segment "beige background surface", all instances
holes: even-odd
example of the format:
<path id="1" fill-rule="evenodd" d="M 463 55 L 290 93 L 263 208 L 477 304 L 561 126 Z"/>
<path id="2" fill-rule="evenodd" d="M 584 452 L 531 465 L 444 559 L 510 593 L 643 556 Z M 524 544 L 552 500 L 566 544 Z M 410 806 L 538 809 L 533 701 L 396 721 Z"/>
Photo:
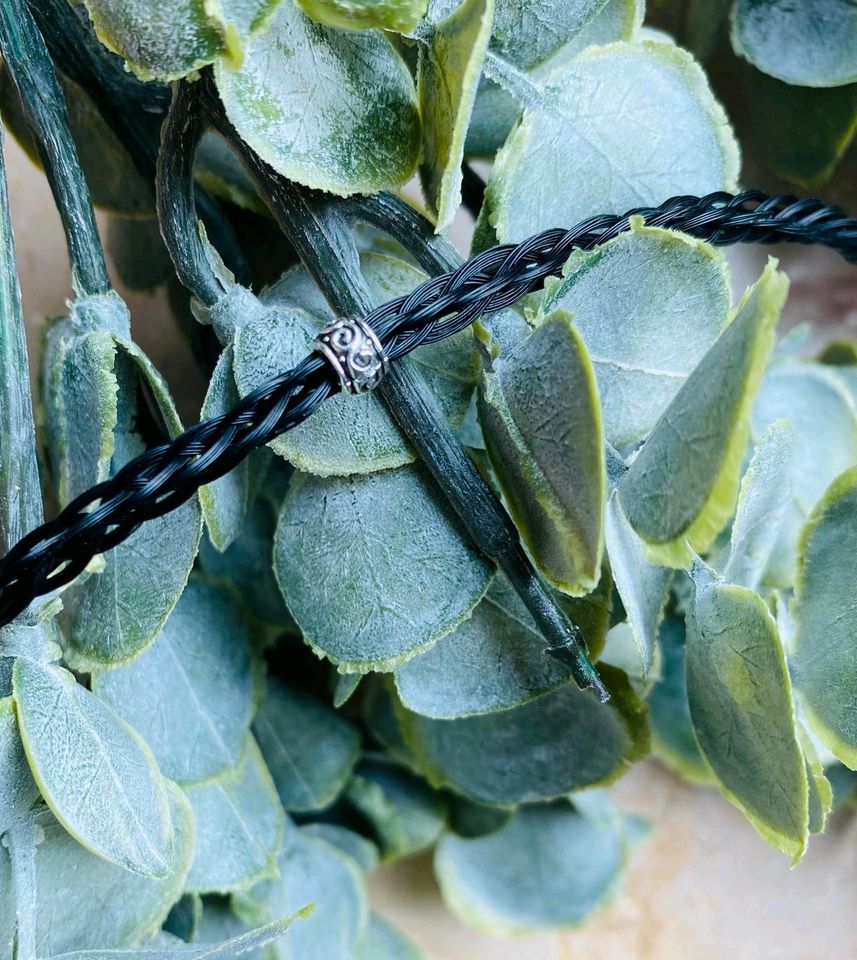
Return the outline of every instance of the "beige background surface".
<path id="1" fill-rule="evenodd" d="M 617 805 L 650 821 L 653 831 L 634 856 L 625 893 L 582 930 L 496 942 L 476 935 L 446 913 L 433 882 L 429 858 L 419 858 L 383 871 L 371 881 L 374 907 L 411 934 L 433 960 L 707 960 L 853 960 L 857 955 L 857 821 L 848 815 L 837 817 L 824 837 L 814 838 L 802 866 L 790 871 L 787 858 L 767 848 L 740 814 L 714 790 L 687 787 L 651 760 L 637 767 L 614 788 Z M 13 144 L 7 144 L 9 176 L 25 310 L 34 350 L 42 317 L 61 312 L 69 292 L 67 263 L 59 226 L 44 180 Z M 796 262 L 788 322 L 810 318 L 852 333 L 857 329 L 857 288 L 849 273 L 827 254 L 811 252 Z M 192 365 L 184 349 L 164 334 L 165 302 L 159 295 L 130 295 L 135 339 L 149 352 L 171 384 L 186 387 Z M 735 270 L 737 287 L 752 278 L 762 254 L 744 255 Z"/>

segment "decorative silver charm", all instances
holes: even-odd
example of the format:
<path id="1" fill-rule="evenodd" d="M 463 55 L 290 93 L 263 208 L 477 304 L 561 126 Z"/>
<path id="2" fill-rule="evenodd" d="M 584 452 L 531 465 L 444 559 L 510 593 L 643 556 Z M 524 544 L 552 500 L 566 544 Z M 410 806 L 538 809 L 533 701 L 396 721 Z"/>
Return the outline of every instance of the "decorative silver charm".
<path id="1" fill-rule="evenodd" d="M 377 387 L 386 371 L 388 361 L 381 343 L 372 329 L 361 318 L 338 318 L 322 330 L 314 342 L 314 348 L 323 353 L 338 374 L 343 390 L 352 394 L 364 393 Z"/>

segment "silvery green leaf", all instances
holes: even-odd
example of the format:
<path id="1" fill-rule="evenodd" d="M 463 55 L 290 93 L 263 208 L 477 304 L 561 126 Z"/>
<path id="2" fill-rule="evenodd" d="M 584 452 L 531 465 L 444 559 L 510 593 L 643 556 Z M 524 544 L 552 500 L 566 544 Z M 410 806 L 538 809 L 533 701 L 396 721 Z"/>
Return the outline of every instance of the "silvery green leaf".
<path id="1" fill-rule="evenodd" d="M 239 605 L 227 590 L 219 590 L 205 581 L 193 579 L 154 643 L 130 663 L 93 672 L 91 690 L 140 734 L 152 750 L 164 775 L 183 784 L 212 777 L 236 763 L 253 715 L 254 678 L 250 652 L 250 632 Z"/>
<path id="2" fill-rule="evenodd" d="M 39 789 L 54 814 L 77 840 L 107 860 L 145 877 L 164 878 L 172 872 L 172 829 L 167 785 L 149 748 L 134 730 L 93 694 L 77 683 L 73 675 L 64 669 L 18 659 L 12 675 L 17 718 L 25 751 Z"/>
<path id="3" fill-rule="evenodd" d="M 351 960 L 368 929 L 368 903 L 363 877 L 352 860 L 322 840 L 307 835 L 301 830 L 292 830 L 288 835 L 278 860 L 279 876 L 267 885 L 269 908 L 276 915 L 282 915 L 313 902 L 314 908 L 311 916 L 293 929 L 290 936 L 275 945 L 273 953 L 277 960 Z"/>
<path id="4" fill-rule="evenodd" d="M 808 793 L 806 764 L 798 739 L 789 674 L 774 618 L 759 596 L 744 587 L 720 583 L 699 563 L 691 571 L 694 587 L 687 623 L 687 688 L 690 711 L 699 748 L 726 797 L 742 810 L 755 828 L 773 846 L 799 862 L 806 847 L 808 824 Z"/>
<path id="5" fill-rule="evenodd" d="M 317 22 L 342 29 L 363 30 L 375 28 L 403 33 L 413 30 L 426 10 L 429 0 L 297 0 L 305 13 Z"/>
<path id="6" fill-rule="evenodd" d="M 601 414 L 593 369 L 579 333 L 573 328 L 571 315 L 559 310 L 546 317 L 537 329 L 486 372 L 480 393 L 479 416 L 491 462 L 511 514 L 537 567 L 553 587 L 575 596 L 589 593 L 599 582 L 603 549 L 603 516 L 606 485 Z"/>
<path id="7" fill-rule="evenodd" d="M 507 824 L 514 814 L 514 810 L 510 808 L 489 806 L 471 801 L 459 796 L 451 795 L 449 799 L 449 828 L 458 835 L 467 838 L 476 838 L 495 832 Z"/>
<path id="8" fill-rule="evenodd" d="M 378 914 L 373 912 L 370 916 L 367 932 L 364 939 L 359 946 L 355 954 L 355 960 L 427 960 L 426 956 L 423 951 L 405 937 Z"/>
<path id="9" fill-rule="evenodd" d="M 351 858 L 364 873 L 371 873 L 379 864 L 379 851 L 377 845 L 362 835 L 337 824 L 322 822 L 305 824 L 301 829 L 304 836 L 318 838 L 337 849 L 346 856 Z"/>
<path id="10" fill-rule="evenodd" d="M 423 851 L 434 844 L 445 826 L 445 811 L 441 798 L 422 781 L 406 770 L 385 758 L 375 759 L 367 757 L 361 764 L 347 785 L 343 799 L 368 827 L 379 846 L 382 862 L 388 862 Z"/>
<path id="11" fill-rule="evenodd" d="M 644 543 L 631 527 L 622 509 L 618 496 L 614 493 L 608 500 L 605 513 L 605 540 L 612 577 L 626 613 L 628 623 L 639 653 L 644 672 L 651 667 L 654 647 L 667 596 L 671 573 L 667 568 L 650 563 L 646 557 Z"/>
<path id="12" fill-rule="evenodd" d="M 43 812 L 35 821 L 45 834 L 36 849 L 38 957 L 48 957 L 74 950 L 98 950 L 135 945 L 155 934 L 181 894 L 193 853 L 193 821 L 189 804 L 178 787 L 169 783 L 168 790 L 173 828 L 171 863 L 173 871 L 162 880 L 145 878 L 109 863 L 80 845 L 49 812 Z"/>
<path id="13" fill-rule="evenodd" d="M 687 566 L 693 551 L 705 552 L 734 512 L 743 457 L 750 431 L 750 414 L 774 341 L 774 330 L 787 294 L 788 279 L 776 270 L 775 261 L 770 261 L 758 283 L 746 293 L 732 321 L 679 390 L 617 486 L 619 500 L 632 527 L 647 542 L 649 558 L 671 566 Z"/>
<path id="14" fill-rule="evenodd" d="M 368 475 L 323 479 L 302 474 L 295 477 L 283 507 L 275 539 L 274 566 L 286 603 L 312 648 L 350 671 L 392 669 L 431 646 L 467 618 L 488 587 L 493 571 L 468 542 L 422 467 L 410 466 Z"/>
<path id="15" fill-rule="evenodd" d="M 300 911 L 292 916 L 263 926 L 218 943 L 175 943 L 116 950 L 90 950 L 76 951 L 60 955 L 53 960 L 228 960 L 258 950 L 276 941 L 288 932 L 293 923 L 305 919 L 307 913 Z"/>
<path id="16" fill-rule="evenodd" d="M 214 779 L 187 786 L 185 792 L 192 806 L 196 828 L 196 849 L 186 885 L 186 890 L 203 893 L 221 893 L 248 888 L 253 884 L 274 874 L 277 853 L 283 837 L 285 818 L 275 787 L 261 754 L 252 736 L 248 735 L 240 758 L 235 767 L 227 770 Z"/>
<path id="17" fill-rule="evenodd" d="M 323 809 L 335 801 L 352 772 L 360 753 L 360 738 L 356 729 L 332 709 L 308 693 L 284 684 L 272 677 L 268 681 L 267 692 L 254 721 L 254 732 L 278 792 L 281 803 L 289 812 L 309 812 Z"/>
<path id="18" fill-rule="evenodd" d="M 824 832 L 828 817 L 833 808 L 834 798 L 832 786 L 825 774 L 825 770 L 811 736 L 802 726 L 798 724 L 798 736 L 804 756 L 808 789 L 808 829 L 810 833 L 817 834 Z"/>
<path id="19" fill-rule="evenodd" d="M 56 367 L 69 384 L 47 371 L 47 403 L 56 405 L 62 418 L 50 433 L 55 456 L 68 472 L 67 484 L 60 483 L 60 493 L 67 499 L 119 469 L 146 448 L 136 422 L 146 415 L 139 405 L 139 390 L 149 392 L 161 423 L 156 425 L 165 436 L 175 437 L 183 430 L 162 377 L 135 344 L 97 330 L 56 340 L 55 347 L 61 358 Z M 76 666 L 121 663 L 136 655 L 153 641 L 183 590 L 196 554 L 202 527 L 199 503 L 194 497 L 169 515 L 148 521 L 104 557 L 104 569 L 64 593 L 63 632 Z M 103 308 L 95 319 L 72 317 L 72 324 L 107 324 Z M 96 306 L 114 308 L 110 298 Z M 79 365 L 82 357 L 88 362 L 82 369 Z"/>
<path id="20" fill-rule="evenodd" d="M 794 445 L 794 430 L 788 421 L 776 421 L 768 427 L 756 445 L 752 459 L 742 479 L 736 515 L 732 527 L 729 555 L 723 571 L 724 580 L 757 591 L 767 567 L 780 530 L 780 525 L 791 497 L 791 462 Z"/>
<path id="21" fill-rule="evenodd" d="M 199 499 L 209 538 L 214 547 L 222 552 L 229 547 L 240 533 L 249 502 L 249 462 L 245 460 L 223 477 L 201 488 L 199 492 Z M 214 370 L 200 415 L 201 419 L 208 419 L 225 413 L 240 400 L 233 373 L 233 347 L 228 347 L 221 355 Z"/>
<path id="22" fill-rule="evenodd" d="M 794 429 L 794 449 L 790 464 L 790 483 L 793 495 L 788 500 L 776 544 L 771 554 L 764 582 L 776 586 L 791 586 L 794 580 L 799 536 L 804 523 L 834 478 L 857 461 L 857 412 L 837 372 L 833 369 L 812 363 L 782 363 L 772 367 L 766 375 L 753 410 L 752 425 L 754 435 L 759 437 L 774 421 L 787 419 Z"/>
<path id="23" fill-rule="evenodd" d="M 337 673 L 334 683 L 333 698 L 333 706 L 338 709 L 347 703 L 355 693 L 363 677 L 363 674 L 353 673 Z"/>
<path id="24" fill-rule="evenodd" d="M 500 831 L 475 839 L 465 839 L 448 832 L 441 840 L 435 852 L 435 870 L 446 906 L 465 923 L 493 936 L 578 925 L 615 892 L 625 863 L 628 840 L 622 821 L 590 819 L 575 810 L 566 800 L 554 804 L 524 807 Z"/>
<path id="25" fill-rule="evenodd" d="M 345 395 L 330 398 L 309 420 L 272 442 L 272 448 L 300 469 L 323 476 L 372 472 L 398 466 L 414 460 L 416 455 L 379 399 L 370 393 L 358 397 Z M 291 270 L 263 298 L 273 309 L 263 320 L 240 327 L 235 337 L 235 374 L 240 394 L 246 395 L 266 380 L 303 358 L 322 327 L 334 317 L 303 266 Z M 479 368 L 474 336 L 470 330 L 418 350 L 412 356 L 454 427 L 461 423 L 468 407 Z M 421 270 L 400 259 L 377 253 L 362 254 L 359 264 L 374 300 L 379 304 L 409 292 L 427 277 Z"/>
<path id="26" fill-rule="evenodd" d="M 102 42 L 125 59 L 128 67 L 143 80 L 174 80 L 192 72 L 223 56 L 235 66 L 252 52 L 246 45 L 248 36 L 265 24 L 280 0 L 220 0 L 217 4 L 199 3 L 192 0 L 160 0 L 156 4 L 143 0 L 83 0 Z"/>
<path id="27" fill-rule="evenodd" d="M 361 717 L 372 739 L 385 750 L 389 756 L 414 771 L 418 771 L 418 763 L 404 737 L 396 707 L 398 699 L 391 677 L 376 675 L 369 675 L 363 685 L 363 694 L 361 702 Z"/>
<path id="28" fill-rule="evenodd" d="M 234 584 L 253 616 L 265 623 L 294 628 L 293 622 L 286 608 L 274 575 L 272 564 L 273 540 L 277 517 L 274 506 L 266 497 L 258 497 L 250 504 L 241 533 L 224 553 L 217 552 L 205 538 L 202 542 L 200 552 L 201 567 L 210 577 Z"/>
<path id="29" fill-rule="evenodd" d="M 732 10 L 732 41 L 736 51 L 765 73 L 796 86 L 833 87 L 857 81 L 857 51 L 852 41 L 857 29 L 857 11 L 850 0 L 814 0 L 809 4 L 792 3 L 787 0 L 737 0 Z"/>
<path id="30" fill-rule="evenodd" d="M 497 577 L 471 617 L 453 632 L 440 640 L 427 652 L 409 661 L 395 672 L 396 689 L 404 705 L 414 712 L 437 719 L 451 719 L 509 709 L 522 704 L 570 680 L 570 669 L 546 654 L 545 641 L 528 612 L 505 578 Z M 573 600 L 557 597 L 558 602 L 581 629 L 591 657 L 598 657 L 606 634 L 612 583 L 606 572 L 595 594 Z"/>
<path id="31" fill-rule="evenodd" d="M 312 22 L 294 2 L 282 2 L 267 29 L 248 40 L 243 65 L 237 69 L 227 64 L 215 65 L 217 86 L 227 114 L 241 137 L 280 173 L 307 186 L 343 195 L 391 188 L 408 180 L 415 170 L 419 152 L 419 116 L 414 85 L 404 61 L 381 31 L 341 31 Z"/>
<path id="32" fill-rule="evenodd" d="M 162 932 L 170 934 L 186 942 L 190 942 L 196 939 L 200 929 L 203 911 L 203 903 L 200 895 L 192 893 L 183 895 L 173 906 L 164 922 Z M 203 942 L 212 942 L 215 938 L 210 938 Z"/>
<path id="33" fill-rule="evenodd" d="M 635 225 L 633 229 L 591 252 L 577 251 L 567 261 L 561 278 L 547 280 L 543 313 L 562 308 L 572 314 L 592 360 L 601 397 L 606 439 L 618 449 L 634 446 L 646 436 L 728 322 L 730 300 L 729 275 L 723 254 L 707 244 L 675 232 Z"/>
<path id="34" fill-rule="evenodd" d="M 453 12 L 430 26 L 426 43 L 420 44 L 418 76 L 418 89 L 422 121 L 423 141 L 422 180 L 427 200 L 437 215 L 437 232 L 449 228 L 461 200 L 462 165 L 465 138 L 477 93 L 477 88 L 491 31 L 495 0 L 465 0 Z"/>
<path id="35" fill-rule="evenodd" d="M 672 614 L 662 621 L 658 635 L 658 643 L 660 650 L 660 675 L 656 677 L 647 698 L 649 709 L 653 753 L 669 768 L 693 783 L 711 783 L 713 779 L 710 769 L 703 760 L 695 735 L 688 702 L 686 672 L 686 631 L 684 619 Z"/>
<path id="36" fill-rule="evenodd" d="M 795 620 L 794 650 L 791 664 L 795 687 L 800 696 L 800 703 L 810 729 L 839 760 L 851 769 L 857 769 L 857 718 L 853 707 L 857 685 L 857 659 L 855 655 L 855 609 L 853 603 L 853 583 L 857 562 L 853 532 L 857 509 L 857 469 L 851 468 L 834 481 L 814 510 L 801 536 L 792 612 Z"/>
<path id="37" fill-rule="evenodd" d="M 0 837 L 28 815 L 39 794 L 38 788 L 34 781 L 22 746 L 13 704 L 11 697 L 4 697 L 0 702 Z"/>
<path id="38" fill-rule="evenodd" d="M 648 734 L 643 703 L 635 696 L 622 672 L 606 666 L 600 672 L 613 698 L 607 708 L 569 683 L 525 705 L 498 713 L 455 720 L 434 720 L 401 710 L 404 735 L 428 781 L 435 787 L 445 786 L 470 799 L 487 805 L 511 805 L 552 799 L 577 789 L 610 782 L 626 772 L 628 765 L 648 752 Z"/>
<path id="39" fill-rule="evenodd" d="M 522 118 L 499 153 L 487 185 L 488 220 L 502 242 L 517 242 L 545 228 L 574 224 L 596 210 L 622 210 L 662 202 L 664 197 L 735 188 L 739 165 L 738 148 L 724 112 L 711 93 L 704 74 L 687 53 L 671 45 L 659 43 L 619 43 L 588 49 L 533 88 Z M 618 109 L 591 110 L 593 102 L 618 105 Z"/>

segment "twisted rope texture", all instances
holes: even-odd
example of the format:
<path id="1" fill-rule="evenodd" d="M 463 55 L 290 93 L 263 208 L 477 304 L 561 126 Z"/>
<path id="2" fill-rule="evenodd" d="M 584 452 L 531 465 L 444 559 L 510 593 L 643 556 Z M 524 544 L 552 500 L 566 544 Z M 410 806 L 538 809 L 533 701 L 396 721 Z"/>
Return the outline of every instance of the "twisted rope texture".
<path id="1" fill-rule="evenodd" d="M 192 497 L 200 487 L 224 475 L 255 449 L 302 422 L 339 388 L 338 377 L 321 355 L 312 353 L 293 369 L 264 383 L 222 416 L 200 422 L 172 442 L 148 450 L 110 478 L 78 496 L 57 517 L 34 530 L 16 544 L 0 562 L 0 627 L 14 620 L 32 600 L 70 582 L 84 570 L 92 558 L 123 541 L 145 521 L 167 513 Z M 478 317 L 511 305 L 540 286 L 546 277 L 558 274 L 574 249 L 590 250 L 628 230 L 632 217 L 642 216 L 647 225 L 675 229 L 717 245 L 790 242 L 825 245 L 857 264 L 857 220 L 815 199 L 769 197 L 757 190 L 738 194 L 714 193 L 705 197 L 677 196 L 654 208 L 639 208 L 620 215 L 595 216 L 568 230 L 550 229 L 521 243 L 496 246 L 480 254 L 452 272 L 429 279 L 411 293 L 385 303 L 366 317 L 392 361 L 421 346 L 460 332 Z"/>

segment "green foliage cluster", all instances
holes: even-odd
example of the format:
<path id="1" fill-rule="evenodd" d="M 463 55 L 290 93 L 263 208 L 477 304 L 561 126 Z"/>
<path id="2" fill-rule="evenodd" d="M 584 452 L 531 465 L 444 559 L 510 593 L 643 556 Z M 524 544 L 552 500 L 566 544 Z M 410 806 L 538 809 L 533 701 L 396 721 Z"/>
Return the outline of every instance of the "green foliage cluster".
<path id="1" fill-rule="evenodd" d="M 802 333 L 775 340 L 789 282 L 774 260 L 735 304 L 724 254 L 705 243 L 642 223 L 593 252 L 577 252 L 539 294 L 413 356 L 443 415 L 503 500 L 555 604 L 578 625 L 612 697 L 605 707 L 575 686 L 567 666 L 545 655 L 544 640 L 513 586 L 479 552 L 378 396 L 336 397 L 309 421 L 93 563 L 77 581 L 0 632 L 0 955 L 18 960 L 183 960 L 247 955 L 268 960 L 412 960 L 423 954 L 368 908 L 365 875 L 378 865 L 431 849 L 443 899 L 461 919 L 492 935 L 577 925 L 614 895 L 645 825 L 613 808 L 606 788 L 651 750 L 681 776 L 718 787 L 768 842 L 797 862 L 834 807 L 853 796 L 857 763 L 857 545 L 857 351 L 845 344 L 812 359 Z M 721 65 L 739 62 L 765 106 L 752 108 L 777 172 L 804 186 L 823 183 L 846 157 L 857 111 L 853 3 L 764 0 L 652 2 L 653 24 L 673 31 L 697 56 L 645 21 L 642 0 L 163 0 L 85 0 L 74 9 L 129 66 L 128 86 L 163 111 L 169 82 L 209 68 L 236 134 L 283 177 L 343 198 L 398 189 L 417 172 L 438 235 L 460 210 L 464 161 L 492 161 L 474 245 L 513 241 L 581 217 L 739 185 L 739 142 L 699 60 L 720 91 Z M 61 506 L 182 426 L 167 384 L 134 341 L 130 313 L 117 293 L 80 288 L 66 315 L 45 325 L 39 431 L 50 494 Z M 314 274 L 271 243 L 273 228 L 247 174 L 221 139 L 208 135 L 197 156 L 197 181 L 220 196 L 263 289 L 239 286 L 210 251 L 224 294 L 213 304 L 194 303 L 200 357 L 217 348 L 202 416 L 214 416 L 304 355 L 316 331 L 334 315 Z M 0 205 L 0 541 L 3 551 L 43 518 L 27 361 L 4 182 Z M 131 284 L 151 286 L 173 272 L 154 268 L 153 196 L 124 142 L 58 62 L 71 124 L 96 202 L 112 212 L 118 264 Z M 376 303 L 409 291 L 425 277 L 422 259 L 377 229 L 353 229 L 353 269 Z M 33 150 L 9 76 L 1 86 L 6 124 Z M 762 133 L 779 116 L 779 142 Z M 753 165 L 758 143 L 741 138 Z"/>

